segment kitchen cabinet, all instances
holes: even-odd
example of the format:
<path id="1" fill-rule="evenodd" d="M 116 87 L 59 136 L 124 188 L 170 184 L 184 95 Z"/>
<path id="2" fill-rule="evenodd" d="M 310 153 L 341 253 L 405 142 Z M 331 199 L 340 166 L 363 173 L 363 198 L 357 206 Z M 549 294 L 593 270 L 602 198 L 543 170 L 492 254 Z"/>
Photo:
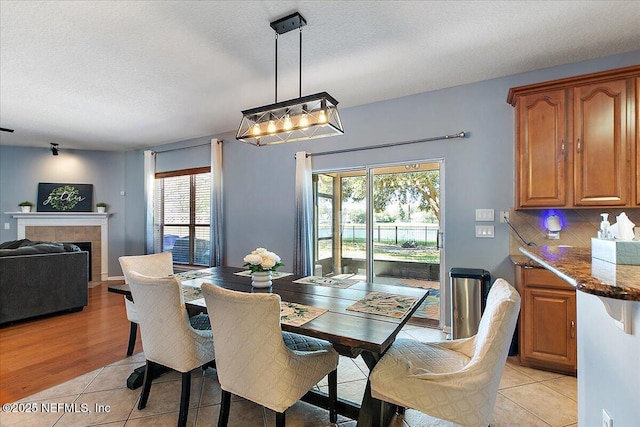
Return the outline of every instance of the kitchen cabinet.
<path id="1" fill-rule="evenodd" d="M 636 205 L 640 207 L 640 77 L 635 78 L 635 90 L 636 88 L 635 97 L 635 119 L 632 123 L 633 126 L 632 131 L 632 135 L 634 135 L 635 141 L 635 150 L 632 157 L 636 162 L 635 167 L 636 181 L 635 183 Z"/>
<path id="2" fill-rule="evenodd" d="M 524 366 L 576 375 L 577 369 L 576 304 L 575 289 L 547 270 L 540 268 L 525 267 L 518 265 L 516 273 L 516 287 L 521 295 L 522 301 L 519 319 L 519 353 L 520 363 Z"/>
<path id="3" fill-rule="evenodd" d="M 539 207 L 556 206 L 560 207 L 566 205 L 566 188 L 567 146 L 568 142 L 566 125 L 567 107 L 567 90 L 556 90 L 546 92 L 523 95 L 517 102 L 517 134 L 516 157 L 517 182 L 516 195 L 519 207 Z"/>
<path id="4" fill-rule="evenodd" d="M 626 68 L 513 88 L 509 91 L 508 102 L 515 107 L 516 146 L 516 209 L 543 208 L 636 207 L 640 202 L 640 191 L 637 187 L 640 180 L 640 162 L 637 157 L 637 110 L 634 106 L 639 96 L 637 86 L 640 79 L 640 65 Z"/>

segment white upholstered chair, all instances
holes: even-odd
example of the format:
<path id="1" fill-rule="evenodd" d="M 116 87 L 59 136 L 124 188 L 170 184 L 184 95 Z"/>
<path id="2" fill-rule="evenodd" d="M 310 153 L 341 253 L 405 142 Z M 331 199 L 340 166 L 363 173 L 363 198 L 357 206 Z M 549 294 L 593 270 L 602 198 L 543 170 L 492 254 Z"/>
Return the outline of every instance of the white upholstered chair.
<path id="1" fill-rule="evenodd" d="M 153 277 L 141 275 L 134 271 L 128 273 L 130 287 L 138 314 L 142 340 L 146 362 L 146 366 L 143 387 L 138 406 L 139 411 L 145 407 L 149 396 L 154 368 L 159 365 L 178 371 L 182 373 L 182 388 L 178 426 L 185 426 L 187 418 L 190 394 L 191 370 L 200 367 L 207 367 L 214 359 L 214 346 L 211 330 L 196 330 L 191 326 L 185 304 L 180 282 L 175 276 Z"/>
<path id="2" fill-rule="evenodd" d="M 173 274 L 173 258 L 171 252 L 162 252 L 164 253 L 134 256 L 125 256 L 118 258 L 125 278 L 125 283 L 129 284 L 129 272 L 135 271 L 143 275 L 154 277 L 161 277 Z M 127 352 L 127 356 L 132 355 L 135 345 L 137 333 L 137 326 L 139 319 L 134 302 L 125 297 L 125 306 L 128 320 L 130 321 L 130 332 Z"/>
<path id="3" fill-rule="evenodd" d="M 503 279 L 497 279 L 490 290 L 477 334 L 472 337 L 437 343 L 424 343 L 408 339 L 397 339 L 377 364 L 370 375 L 372 397 L 403 407 L 412 408 L 432 416 L 467 426 L 488 426 L 491 421 L 499 384 L 516 324 L 520 306 L 520 297 L 516 290 Z"/>
<path id="4" fill-rule="evenodd" d="M 211 317 L 211 324 L 216 350 L 216 364 L 220 383 L 223 393 L 218 426 L 226 426 L 229 418 L 231 395 L 235 394 L 266 407 L 276 412 L 276 426 L 283 427 L 285 423 L 285 410 L 295 403 L 325 376 L 329 375 L 330 422 L 336 422 L 337 378 L 337 367 L 339 356 L 330 343 L 296 334 L 282 333 L 280 323 L 280 298 L 278 294 L 236 292 L 205 283 L 201 288 Z M 299 350 L 291 349 L 297 345 Z"/>

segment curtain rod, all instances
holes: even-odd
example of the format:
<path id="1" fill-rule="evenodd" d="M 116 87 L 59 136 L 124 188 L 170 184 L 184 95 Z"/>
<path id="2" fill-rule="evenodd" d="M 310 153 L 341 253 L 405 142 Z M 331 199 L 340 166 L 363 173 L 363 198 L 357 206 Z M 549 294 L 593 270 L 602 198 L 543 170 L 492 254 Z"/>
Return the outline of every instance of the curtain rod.
<path id="1" fill-rule="evenodd" d="M 208 146 L 212 143 L 209 141 L 210 142 L 196 144 L 192 145 L 188 145 L 183 147 L 171 148 L 166 149 L 162 150 L 150 150 L 156 153 L 164 153 L 173 151 L 177 151 L 185 149 L 193 148 L 203 146 Z M 224 141 L 218 138 L 217 143 L 221 143 Z"/>
<path id="2" fill-rule="evenodd" d="M 463 138 L 468 136 L 468 132 L 460 132 L 450 135 L 446 135 L 440 136 L 407 141 L 403 141 L 384 144 L 372 146 L 351 148 L 315 153 L 307 153 L 306 156 L 310 157 L 328 155 L 333 154 L 337 154 L 349 152 L 391 147 L 395 146 L 404 145 L 422 142 L 426 142 L 440 140 L 445 140 L 459 138 Z"/>

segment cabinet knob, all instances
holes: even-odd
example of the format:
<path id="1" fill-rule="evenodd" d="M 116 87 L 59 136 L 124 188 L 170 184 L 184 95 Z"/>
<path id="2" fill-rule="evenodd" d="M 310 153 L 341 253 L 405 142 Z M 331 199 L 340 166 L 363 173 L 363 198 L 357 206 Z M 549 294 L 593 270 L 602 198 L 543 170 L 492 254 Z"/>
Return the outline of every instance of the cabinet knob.
<path id="1" fill-rule="evenodd" d="M 565 151 L 565 142 L 563 138 L 561 141 L 561 153 L 564 158 L 566 152 Z"/>
<path id="2" fill-rule="evenodd" d="M 580 153 L 582 149 L 582 145 L 581 140 L 579 137 L 577 140 L 577 152 Z"/>

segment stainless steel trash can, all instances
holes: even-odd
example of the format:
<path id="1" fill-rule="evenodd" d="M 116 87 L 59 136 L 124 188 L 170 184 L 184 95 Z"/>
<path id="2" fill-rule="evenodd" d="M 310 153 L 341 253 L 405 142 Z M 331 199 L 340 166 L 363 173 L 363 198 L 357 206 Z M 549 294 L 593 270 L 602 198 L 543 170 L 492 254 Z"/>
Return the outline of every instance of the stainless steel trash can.
<path id="1" fill-rule="evenodd" d="M 451 329 L 452 339 L 464 338 L 472 336 L 477 333 L 482 313 L 486 304 L 486 296 L 488 292 L 490 281 L 490 272 L 481 269 L 453 268 L 450 271 L 451 318 Z"/>

